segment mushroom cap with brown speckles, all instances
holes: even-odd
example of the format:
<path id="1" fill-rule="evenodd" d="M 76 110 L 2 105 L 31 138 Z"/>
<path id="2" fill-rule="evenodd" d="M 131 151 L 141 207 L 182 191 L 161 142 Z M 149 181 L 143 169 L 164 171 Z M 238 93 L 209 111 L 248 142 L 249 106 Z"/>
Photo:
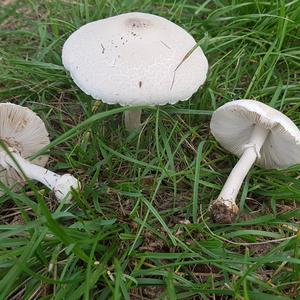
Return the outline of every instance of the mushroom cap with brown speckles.
<path id="1" fill-rule="evenodd" d="M 68 38 L 63 47 L 62 60 L 65 67 L 69 72 L 75 83 L 88 95 L 109 104 L 132 105 L 161 105 L 186 100 L 192 96 L 205 81 L 208 69 L 208 62 L 201 48 L 197 46 L 193 37 L 185 30 L 167 19 L 151 14 L 132 12 L 88 23 L 77 30 Z"/>

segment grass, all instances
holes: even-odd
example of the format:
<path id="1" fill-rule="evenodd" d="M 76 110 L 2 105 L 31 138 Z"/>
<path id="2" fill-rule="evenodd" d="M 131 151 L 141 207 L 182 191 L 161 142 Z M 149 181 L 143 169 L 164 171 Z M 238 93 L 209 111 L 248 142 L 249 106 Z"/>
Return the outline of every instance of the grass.
<path id="1" fill-rule="evenodd" d="M 283 112 L 300 127 L 299 109 L 300 105 L 300 0 L 286 1 L 161 0 L 111 1 L 93 0 L 14 1 L 4 0 L 0 8 L 0 99 L 30 107 L 44 119 L 51 136 L 49 168 L 59 173 L 70 172 L 80 179 L 83 187 L 71 205 L 58 204 L 51 193 L 38 184 L 29 185 L 16 194 L 2 185 L 3 194 L 0 198 L 0 299 L 231 299 L 299 299 L 300 289 L 300 206 L 299 165 L 283 171 L 267 171 L 254 166 L 248 176 L 239 195 L 241 214 L 236 224 L 222 226 L 211 223 L 207 211 L 208 204 L 216 198 L 226 178 L 237 159 L 221 148 L 209 132 L 209 119 L 212 111 L 226 102 L 240 98 L 252 98 L 267 103 Z M 207 82 L 190 100 L 177 105 L 144 109 L 145 126 L 139 134 L 127 134 L 122 124 L 122 108 L 104 105 L 95 106 L 91 98 L 83 94 L 72 81 L 61 65 L 61 47 L 68 36 L 82 24 L 129 11 L 140 11 L 152 13 L 168 18 L 188 30 L 200 44 L 209 60 L 210 70 Z"/>

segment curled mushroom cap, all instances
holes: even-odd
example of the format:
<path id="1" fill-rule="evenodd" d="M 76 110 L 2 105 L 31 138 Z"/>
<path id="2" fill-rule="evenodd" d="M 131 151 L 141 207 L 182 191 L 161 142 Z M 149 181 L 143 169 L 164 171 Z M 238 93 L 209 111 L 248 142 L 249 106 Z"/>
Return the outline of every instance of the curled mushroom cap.
<path id="1" fill-rule="evenodd" d="M 49 189 L 53 190 L 58 200 L 71 200 L 71 190 L 80 188 L 79 181 L 69 174 L 59 175 L 43 167 L 47 163 L 48 155 L 42 155 L 31 161 L 26 159 L 40 150 L 50 142 L 46 128 L 43 122 L 34 112 L 27 108 L 10 103 L 2 103 L 0 106 L 0 137 L 1 141 L 0 148 L 0 181 L 10 188 L 16 189 L 20 188 L 25 182 L 25 177 L 36 180 L 46 185 Z"/>
<path id="2" fill-rule="evenodd" d="M 27 108 L 10 103 L 0 103 L 0 136 L 1 142 L 5 144 L 7 147 L 15 149 L 23 157 L 30 157 L 40 150 L 50 142 L 48 135 L 48 132 L 43 122 L 34 112 Z M 4 162 L 0 163 L 0 181 L 9 187 L 14 187 L 14 191 L 20 188 L 25 184 L 24 179 L 14 168 L 7 168 L 3 167 Z M 48 160 L 48 155 L 42 155 L 31 161 L 35 164 L 44 167 Z M 0 149 L 0 153 L 5 150 Z"/>
<path id="3" fill-rule="evenodd" d="M 163 105 L 168 103 L 173 104 L 177 102 L 186 100 L 192 96 L 205 81 L 208 68 L 208 62 L 201 48 L 197 46 L 193 37 L 181 27 L 159 16 L 144 13 L 132 12 L 89 23 L 81 27 L 68 38 L 63 47 L 62 60 L 65 67 L 70 73 L 74 81 L 86 94 L 109 104 L 132 105 Z"/>
<path id="4" fill-rule="evenodd" d="M 215 111 L 212 117 L 210 125 L 212 133 L 218 142 L 226 149 L 241 158 L 230 174 L 218 198 L 211 204 L 210 209 L 213 219 L 218 223 L 231 223 L 234 219 L 238 211 L 235 200 L 245 177 L 253 164 L 256 163 L 261 166 L 268 169 L 279 168 L 286 168 L 300 163 L 300 132 L 296 125 L 285 115 L 270 106 L 254 100 L 238 100 L 227 103 Z"/>

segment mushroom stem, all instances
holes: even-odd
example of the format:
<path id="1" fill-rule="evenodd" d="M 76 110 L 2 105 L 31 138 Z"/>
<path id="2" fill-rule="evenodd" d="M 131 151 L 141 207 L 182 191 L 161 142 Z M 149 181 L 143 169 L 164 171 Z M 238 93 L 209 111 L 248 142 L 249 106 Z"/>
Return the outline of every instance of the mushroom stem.
<path id="1" fill-rule="evenodd" d="M 136 129 L 139 129 L 141 125 L 141 114 L 142 110 L 140 109 L 130 109 L 132 110 L 125 111 L 125 126 L 128 131 L 132 131 Z"/>
<path id="2" fill-rule="evenodd" d="M 218 197 L 212 204 L 210 208 L 212 215 L 213 220 L 218 223 L 232 223 L 234 220 L 238 211 L 238 208 L 235 201 L 244 179 L 252 166 L 256 160 L 260 155 L 260 150 L 264 143 L 268 135 L 269 130 L 263 128 L 255 124 L 249 143 L 245 147 L 245 149 L 238 162 L 232 170 Z"/>
<path id="3" fill-rule="evenodd" d="M 10 156 L 7 152 L 1 151 L 0 154 L 0 163 L 3 167 L 7 169 L 11 167 L 13 168 L 22 176 L 24 175 L 30 179 L 36 180 L 40 182 L 46 186 L 55 193 L 56 198 L 60 201 L 64 199 L 68 201 L 71 199 L 70 193 L 72 189 L 78 190 L 80 188 L 80 184 L 78 180 L 70 174 L 59 175 L 55 173 L 40 166 L 33 164 L 27 160 L 22 157 L 18 152 L 9 149 L 10 151 Z"/>

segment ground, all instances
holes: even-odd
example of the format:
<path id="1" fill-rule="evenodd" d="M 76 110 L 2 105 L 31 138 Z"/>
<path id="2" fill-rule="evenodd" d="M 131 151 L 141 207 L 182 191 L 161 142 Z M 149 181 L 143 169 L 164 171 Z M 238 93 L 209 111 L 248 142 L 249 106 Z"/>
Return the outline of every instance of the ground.
<path id="1" fill-rule="evenodd" d="M 245 181 L 238 198 L 240 214 L 236 223 L 229 225 L 216 225 L 209 219 L 208 204 L 216 198 L 237 158 L 225 151 L 210 134 L 209 125 L 210 116 L 216 108 L 229 101 L 242 98 L 256 99 L 272 106 L 286 114 L 300 127 L 299 109 L 300 103 L 300 1 L 224 1 L 168 0 L 162 1 L 40 0 L 23 1 L 1 0 L 0 8 L 0 101 L 17 103 L 31 108 L 44 120 L 52 142 L 48 148 L 50 158 L 47 167 L 61 174 L 69 172 L 81 180 L 82 188 L 69 205 L 58 204 L 53 194 L 38 183 L 27 185 L 20 192 L 6 191 L 0 198 L 0 299 L 256 299 L 296 299 L 300 292 L 300 257 L 299 244 L 300 201 L 299 166 L 279 171 L 253 167 Z M 160 15 L 180 25 L 192 34 L 207 56 L 210 67 L 207 82 L 190 100 L 174 105 L 143 109 L 144 126 L 139 133 L 128 133 L 124 128 L 122 112 L 127 108 L 96 103 L 76 86 L 62 66 L 61 49 L 64 42 L 71 33 L 85 23 L 129 11 L 140 11 Z"/>

